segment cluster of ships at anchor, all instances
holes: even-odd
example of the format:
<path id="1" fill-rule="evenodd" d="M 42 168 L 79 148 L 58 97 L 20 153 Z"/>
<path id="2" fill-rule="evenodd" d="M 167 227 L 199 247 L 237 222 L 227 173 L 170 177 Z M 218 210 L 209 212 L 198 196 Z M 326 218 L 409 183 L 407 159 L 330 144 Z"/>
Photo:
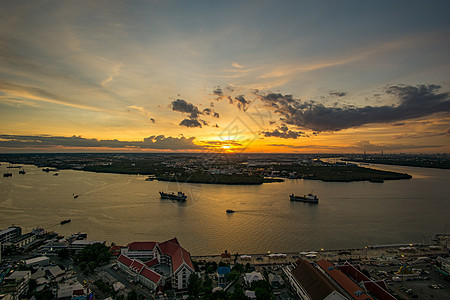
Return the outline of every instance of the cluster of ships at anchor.
<path id="1" fill-rule="evenodd" d="M 313 203 L 318 203 L 319 199 L 316 195 L 309 193 L 308 195 L 300 196 L 293 194 L 289 195 L 290 199 L 290 201 L 300 202 Z M 160 191 L 159 193 L 161 198 L 163 199 L 167 199 L 179 201 L 186 201 L 187 197 L 183 192 L 179 192 L 176 194 L 172 192 L 173 193 L 168 193 Z M 226 212 L 229 213 L 234 213 L 235 211 L 231 209 L 227 209 Z"/>

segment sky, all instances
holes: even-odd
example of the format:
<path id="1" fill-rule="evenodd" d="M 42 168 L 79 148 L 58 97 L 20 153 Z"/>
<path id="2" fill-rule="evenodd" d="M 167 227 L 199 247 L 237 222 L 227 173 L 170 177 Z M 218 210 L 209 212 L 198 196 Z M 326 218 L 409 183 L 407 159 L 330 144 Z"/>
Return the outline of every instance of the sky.
<path id="1" fill-rule="evenodd" d="M 450 1 L 135 1 L 17 1 L 0 1 L 0 152 L 192 152 L 215 151 L 223 152 L 340 153 L 435 153 L 450 152 Z"/>

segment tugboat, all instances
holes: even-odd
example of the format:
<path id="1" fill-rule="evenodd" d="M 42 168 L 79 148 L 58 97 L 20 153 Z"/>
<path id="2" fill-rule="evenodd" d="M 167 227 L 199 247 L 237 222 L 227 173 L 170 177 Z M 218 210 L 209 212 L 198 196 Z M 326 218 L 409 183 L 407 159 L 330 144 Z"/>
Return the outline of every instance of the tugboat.
<path id="1" fill-rule="evenodd" d="M 229 209 L 228 210 L 227 208 L 226 213 L 233 213 L 236 211 Z"/>
<path id="2" fill-rule="evenodd" d="M 159 192 L 162 199 L 168 199 L 180 201 L 184 201 L 188 198 L 187 197 L 184 193 L 180 192 L 176 193 L 178 194 L 171 193 Z"/>
<path id="3" fill-rule="evenodd" d="M 319 200 L 317 196 L 310 193 L 307 195 L 301 196 L 297 196 L 293 194 L 291 195 L 290 196 L 290 201 L 295 201 L 311 203 L 318 203 L 318 199 Z"/>
<path id="4" fill-rule="evenodd" d="M 67 219 L 62 221 L 61 220 L 60 224 L 63 225 L 67 223 L 71 222 L 71 219 Z"/>

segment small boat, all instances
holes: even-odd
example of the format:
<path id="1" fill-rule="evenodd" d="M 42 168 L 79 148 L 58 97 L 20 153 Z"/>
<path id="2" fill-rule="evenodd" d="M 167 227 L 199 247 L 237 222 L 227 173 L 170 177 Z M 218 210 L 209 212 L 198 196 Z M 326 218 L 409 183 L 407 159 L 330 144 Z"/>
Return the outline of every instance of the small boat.
<path id="1" fill-rule="evenodd" d="M 60 224 L 63 225 L 67 223 L 71 222 L 71 219 L 67 219 L 62 221 L 61 220 Z"/>
<path id="2" fill-rule="evenodd" d="M 180 192 L 176 193 L 178 194 L 171 193 L 159 192 L 162 199 L 168 199 L 180 201 L 184 201 L 188 198 L 187 197 L 184 193 Z"/>
<path id="3" fill-rule="evenodd" d="M 226 213 L 233 213 L 236 211 L 229 209 L 228 210 L 227 208 Z"/>
<path id="4" fill-rule="evenodd" d="M 155 175 L 150 175 L 144 180 L 147 181 L 153 181 L 157 179 Z"/>
<path id="5" fill-rule="evenodd" d="M 77 195 L 74 195 L 73 198 L 75 199 L 79 197 L 78 193 Z"/>
<path id="6" fill-rule="evenodd" d="M 5 173 L 4 172 L 3 177 L 12 177 L 12 173 Z"/>
<path id="7" fill-rule="evenodd" d="M 318 203 L 318 199 L 319 200 L 317 196 L 310 193 L 310 194 L 302 196 L 298 196 L 294 195 L 295 194 L 290 195 L 290 201 L 308 202 L 309 203 Z"/>
<path id="8" fill-rule="evenodd" d="M 60 174 L 58 173 L 54 173 L 53 176 L 58 176 Z"/>
<path id="9" fill-rule="evenodd" d="M 26 174 L 26 173 L 24 169 L 23 169 L 19 171 L 19 174 Z"/>

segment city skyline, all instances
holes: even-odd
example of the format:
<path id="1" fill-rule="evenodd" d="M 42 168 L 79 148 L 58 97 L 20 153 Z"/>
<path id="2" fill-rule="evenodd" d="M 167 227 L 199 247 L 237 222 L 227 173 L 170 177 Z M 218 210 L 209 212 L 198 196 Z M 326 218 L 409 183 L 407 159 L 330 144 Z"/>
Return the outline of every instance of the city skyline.
<path id="1" fill-rule="evenodd" d="M 416 152 L 427 153 L 450 152 L 450 40 L 450 22 L 446 14 L 450 6 L 447 1 L 436 1 L 426 6 L 422 1 L 362 3 L 357 1 L 336 2 L 260 1 L 211 3 L 207 1 L 134 1 L 127 3 L 116 1 L 87 2 L 33 1 L 15 1 L 0 4 L 0 152 L 86 152 L 139 151 L 150 152 L 223 151 L 325 153 L 354 152 Z"/>

